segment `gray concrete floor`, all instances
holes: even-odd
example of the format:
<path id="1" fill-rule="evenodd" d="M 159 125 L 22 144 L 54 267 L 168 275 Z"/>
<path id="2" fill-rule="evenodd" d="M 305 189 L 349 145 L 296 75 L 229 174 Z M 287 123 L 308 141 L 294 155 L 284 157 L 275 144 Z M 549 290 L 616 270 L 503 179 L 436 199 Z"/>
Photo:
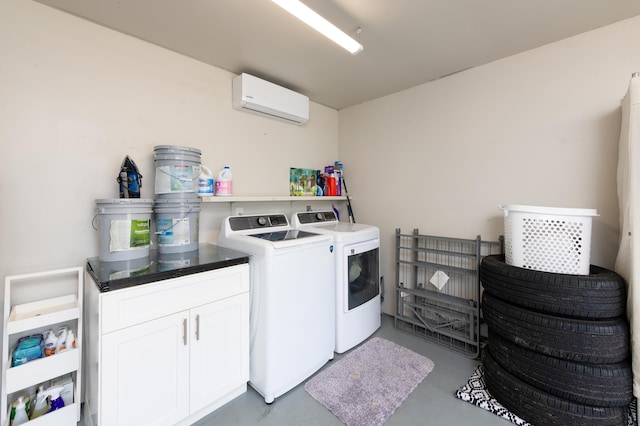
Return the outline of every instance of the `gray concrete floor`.
<path id="1" fill-rule="evenodd" d="M 373 335 L 393 341 L 431 359 L 435 365 L 434 369 L 427 377 L 409 396 L 384 425 L 387 426 L 425 425 L 444 426 L 451 425 L 498 426 L 507 426 L 511 423 L 495 415 L 456 398 L 455 391 L 464 384 L 480 362 L 451 351 L 403 331 L 395 330 L 392 316 L 383 315 L 381 328 Z M 287 393 L 277 398 L 273 404 L 267 405 L 262 397 L 249 386 L 248 391 L 195 424 L 200 426 L 223 425 L 252 425 L 277 426 L 300 425 L 309 426 L 342 425 L 343 423 L 314 399 L 305 392 L 303 383 Z M 322 368 L 326 368 L 347 354 L 340 354 Z"/>

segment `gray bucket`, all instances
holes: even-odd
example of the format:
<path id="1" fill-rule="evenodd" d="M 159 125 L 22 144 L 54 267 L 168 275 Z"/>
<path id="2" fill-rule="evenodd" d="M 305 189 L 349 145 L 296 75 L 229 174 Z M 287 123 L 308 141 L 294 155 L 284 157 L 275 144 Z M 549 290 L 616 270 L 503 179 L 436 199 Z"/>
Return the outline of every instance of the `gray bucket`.
<path id="1" fill-rule="evenodd" d="M 100 234 L 100 261 L 121 261 L 149 257 L 150 235 L 150 230 L 153 200 L 135 198 L 119 199 L 96 199 L 98 227 Z"/>
<path id="2" fill-rule="evenodd" d="M 165 145 L 154 146 L 155 174 L 155 190 L 156 198 L 164 199 L 168 198 L 189 199 L 197 199 L 198 187 L 198 179 L 201 172 L 201 152 L 199 149 L 186 147 Z"/>
<path id="3" fill-rule="evenodd" d="M 158 253 L 175 253 L 186 252 L 198 249 L 199 239 L 199 222 L 200 200 L 174 199 L 155 199 L 155 213 L 156 233 L 158 249 Z"/>

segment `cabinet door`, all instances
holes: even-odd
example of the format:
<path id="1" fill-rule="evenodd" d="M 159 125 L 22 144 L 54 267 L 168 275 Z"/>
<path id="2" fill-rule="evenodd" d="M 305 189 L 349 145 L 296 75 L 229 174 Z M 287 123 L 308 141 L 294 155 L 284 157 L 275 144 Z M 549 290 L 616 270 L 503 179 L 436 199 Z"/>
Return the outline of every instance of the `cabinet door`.
<path id="1" fill-rule="evenodd" d="M 189 415 L 189 346 L 188 339 L 189 325 L 188 310 L 104 335 L 101 361 L 102 403 L 100 409 L 101 425 L 173 425 Z"/>
<path id="2" fill-rule="evenodd" d="M 239 295 L 196 308 L 191 310 L 191 321 L 193 327 L 191 333 L 191 409 L 192 413 L 214 402 L 232 390 L 246 383 L 249 379 L 249 296 L 247 292 Z"/>

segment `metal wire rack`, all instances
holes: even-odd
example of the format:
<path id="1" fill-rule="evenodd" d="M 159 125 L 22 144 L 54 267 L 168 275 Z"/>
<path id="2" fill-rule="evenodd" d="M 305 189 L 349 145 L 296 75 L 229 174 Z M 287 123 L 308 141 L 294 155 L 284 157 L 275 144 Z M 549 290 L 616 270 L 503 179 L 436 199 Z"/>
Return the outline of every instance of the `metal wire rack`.
<path id="1" fill-rule="evenodd" d="M 435 236 L 421 235 L 418 229 L 414 229 L 412 234 L 402 234 L 400 229 L 396 229 L 396 305 L 395 328 L 407 331 L 470 357 L 478 357 L 480 353 L 480 292 L 479 267 L 482 258 L 487 255 L 502 253 L 504 245 L 502 236 L 498 242 L 482 241 L 480 236 L 470 240 Z"/>

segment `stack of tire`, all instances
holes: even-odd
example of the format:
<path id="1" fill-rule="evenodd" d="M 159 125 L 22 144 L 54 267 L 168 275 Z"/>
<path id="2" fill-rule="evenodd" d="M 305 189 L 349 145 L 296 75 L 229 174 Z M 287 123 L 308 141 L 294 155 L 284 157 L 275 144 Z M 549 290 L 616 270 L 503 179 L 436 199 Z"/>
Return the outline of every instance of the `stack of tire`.
<path id="1" fill-rule="evenodd" d="M 629 359 L 629 326 L 625 315 L 626 299 L 626 285 L 622 277 L 610 270 L 591 265 L 589 275 L 569 275 L 530 270 L 506 264 L 502 254 L 484 257 L 480 267 L 480 278 L 484 288 L 482 299 L 482 313 L 488 328 L 488 342 L 482 354 L 487 389 L 496 400 L 508 410 L 535 426 L 552 425 L 626 425 L 628 416 L 628 407 L 632 399 L 632 372 Z"/>

